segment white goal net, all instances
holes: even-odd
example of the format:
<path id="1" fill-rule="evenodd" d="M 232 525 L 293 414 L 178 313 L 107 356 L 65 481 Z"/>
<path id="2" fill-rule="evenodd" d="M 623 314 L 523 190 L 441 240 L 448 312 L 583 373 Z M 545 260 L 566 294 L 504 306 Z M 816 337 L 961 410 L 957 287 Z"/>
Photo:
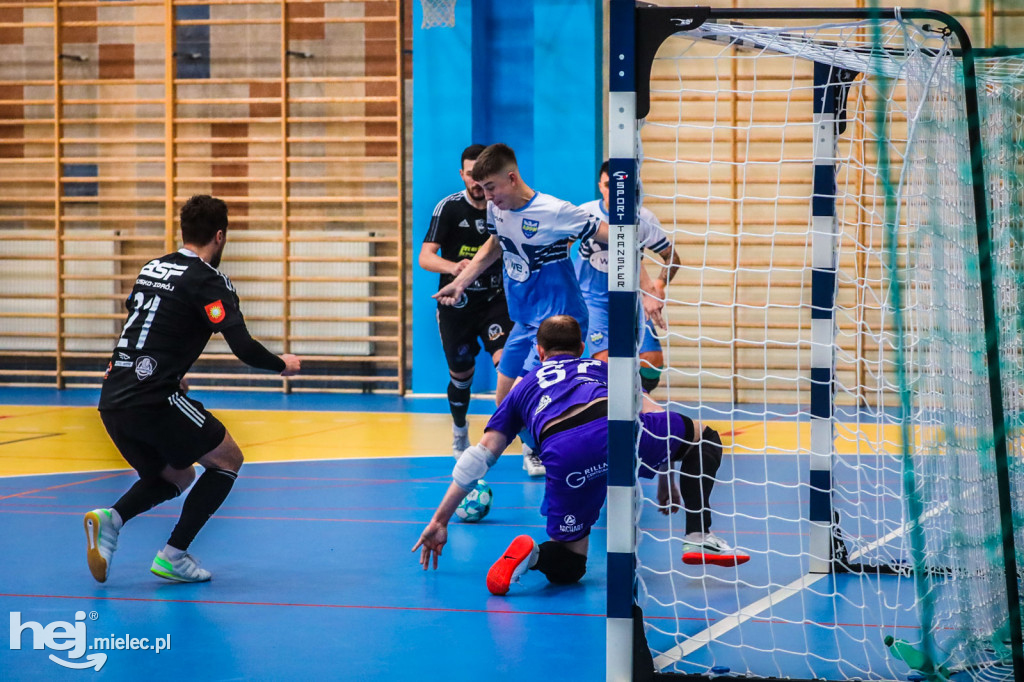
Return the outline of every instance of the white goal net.
<path id="1" fill-rule="evenodd" d="M 667 292 L 667 329 L 659 333 L 666 367 L 654 396 L 664 407 L 698 417 L 721 432 L 726 453 L 712 497 L 712 532 L 752 557 L 736 569 L 682 564 L 682 515 L 659 515 L 654 487 L 643 486 L 637 514 L 637 599 L 655 670 L 668 673 L 838 679 L 903 679 L 923 667 L 985 679 L 1007 678 L 1010 652 L 992 407 L 982 297 L 994 278 L 980 263 L 962 46 L 941 20 L 903 17 L 897 12 L 882 20 L 822 21 L 710 20 L 665 39 L 653 61 L 649 111 L 639 127 L 641 204 L 658 215 L 683 263 Z M 1002 198 L 989 186 L 993 213 L 1019 220 L 1020 189 L 1002 186 Z M 1018 304 L 1021 280 L 1014 264 L 1003 269 L 1002 309 Z M 649 258 L 643 263 L 653 274 L 662 261 Z M 1019 126 L 1020 108 L 1003 116 Z"/>

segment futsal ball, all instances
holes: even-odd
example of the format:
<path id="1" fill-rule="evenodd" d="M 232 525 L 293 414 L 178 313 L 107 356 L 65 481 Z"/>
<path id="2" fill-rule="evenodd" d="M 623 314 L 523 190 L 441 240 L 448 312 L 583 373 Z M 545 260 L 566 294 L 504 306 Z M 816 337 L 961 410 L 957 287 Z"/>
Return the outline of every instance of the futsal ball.
<path id="1" fill-rule="evenodd" d="M 479 480 L 474 489 L 470 491 L 457 508 L 455 514 L 461 521 L 474 523 L 483 519 L 488 513 L 490 509 L 493 497 L 492 491 L 484 480 Z"/>

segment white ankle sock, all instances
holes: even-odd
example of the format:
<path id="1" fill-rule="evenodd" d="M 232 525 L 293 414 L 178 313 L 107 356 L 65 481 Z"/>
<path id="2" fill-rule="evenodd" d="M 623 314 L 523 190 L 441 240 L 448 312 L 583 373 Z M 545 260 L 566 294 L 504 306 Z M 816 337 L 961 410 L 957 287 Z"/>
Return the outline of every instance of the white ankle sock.
<path id="1" fill-rule="evenodd" d="M 171 561 L 175 561 L 181 558 L 185 554 L 185 550 L 178 549 L 173 547 L 167 544 L 162 551 L 164 557 Z"/>

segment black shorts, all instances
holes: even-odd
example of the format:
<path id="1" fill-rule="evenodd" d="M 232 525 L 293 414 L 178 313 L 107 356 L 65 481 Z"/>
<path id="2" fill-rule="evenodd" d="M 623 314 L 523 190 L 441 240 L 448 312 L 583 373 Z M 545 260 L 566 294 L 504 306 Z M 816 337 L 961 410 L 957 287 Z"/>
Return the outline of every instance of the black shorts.
<path id="1" fill-rule="evenodd" d="M 156 477 L 168 465 L 176 469 L 186 469 L 222 443 L 227 430 L 220 421 L 205 409 L 201 402 L 176 393 L 168 399 L 167 404 L 129 409 L 100 410 L 101 419 L 111 439 L 127 462 L 136 470 L 141 478 Z"/>
<path id="2" fill-rule="evenodd" d="M 439 305 L 437 316 L 441 340 L 449 370 L 453 372 L 463 372 L 474 367 L 476 357 L 482 347 L 490 355 L 503 348 L 514 325 L 508 315 L 506 300 L 503 295 L 486 304 L 462 309 Z"/>

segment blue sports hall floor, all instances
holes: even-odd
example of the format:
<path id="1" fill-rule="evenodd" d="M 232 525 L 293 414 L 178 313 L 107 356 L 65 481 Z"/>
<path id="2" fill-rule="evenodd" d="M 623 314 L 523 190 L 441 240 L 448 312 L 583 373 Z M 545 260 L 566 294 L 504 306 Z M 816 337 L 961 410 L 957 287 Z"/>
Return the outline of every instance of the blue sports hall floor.
<path id="1" fill-rule="evenodd" d="M 542 481 L 526 477 L 515 447 L 487 476 L 496 498 L 490 515 L 480 524 L 453 523 L 439 570 L 423 572 L 411 549 L 451 479 L 450 420 L 443 398 L 195 392 L 226 424 L 248 459 L 229 498 L 190 549 L 214 575 L 204 584 L 169 584 L 147 570 L 175 523 L 183 497 L 132 520 L 122 532 L 108 582 L 97 584 L 86 566 L 82 514 L 92 508 L 111 505 L 134 480 L 106 436 L 94 410 L 95 390 L 1 389 L 0 394 L 0 517 L 4 524 L 0 578 L 0 611 L 11 614 L 11 642 L 0 645 L 0 680 L 391 680 L 493 682 L 504 680 L 603 680 L 605 676 L 605 516 L 593 533 L 587 575 L 579 586 L 554 587 L 532 572 L 504 598 L 490 595 L 485 586 L 485 572 L 515 535 L 526 533 L 543 540 Z M 702 588 L 699 574 L 691 581 L 726 614 L 764 594 Z M 472 402 L 471 435 L 476 440 L 493 403 L 482 396 Z M 764 529 L 738 526 L 733 542 L 752 548 L 764 543 Z M 733 513 L 737 497 L 725 494 L 716 500 L 716 512 Z M 755 559 L 739 570 L 754 576 L 766 569 Z M 794 660 L 791 675 L 806 676 L 805 663 Z M 738 461 L 723 464 L 722 477 L 732 477 L 731 467 L 747 465 Z M 712 647 L 704 647 L 693 660 L 702 665 Z M 112 649 L 96 649 L 97 638 L 108 639 Z M 799 579 L 802 568 L 794 564 L 791 579 Z M 756 623 L 745 637 L 759 637 Z"/>

